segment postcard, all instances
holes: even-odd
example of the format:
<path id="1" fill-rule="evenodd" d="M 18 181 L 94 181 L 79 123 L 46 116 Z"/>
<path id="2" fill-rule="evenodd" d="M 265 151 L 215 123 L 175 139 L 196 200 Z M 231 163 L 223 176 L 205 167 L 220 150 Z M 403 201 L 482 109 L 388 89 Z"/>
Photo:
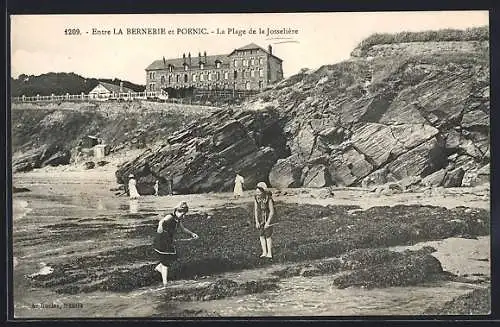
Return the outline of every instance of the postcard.
<path id="1" fill-rule="evenodd" d="M 410 11 L 406 12 L 326 12 L 310 13 L 10 15 L 10 66 L 12 197 L 11 246 L 13 319 L 62 318 L 152 318 L 175 319 L 185 317 L 322 317 L 487 315 L 491 312 L 490 209 L 490 91 L 489 20 L 488 11 Z"/>

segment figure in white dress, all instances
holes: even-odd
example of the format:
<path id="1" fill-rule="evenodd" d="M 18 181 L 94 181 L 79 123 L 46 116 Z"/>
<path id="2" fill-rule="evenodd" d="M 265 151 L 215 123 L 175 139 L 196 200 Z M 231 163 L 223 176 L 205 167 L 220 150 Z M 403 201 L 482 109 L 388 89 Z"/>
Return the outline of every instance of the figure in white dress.
<path id="1" fill-rule="evenodd" d="M 136 181 L 133 174 L 130 174 L 129 177 L 128 187 L 129 191 L 129 195 L 131 199 L 136 199 L 140 197 L 140 195 L 137 190 L 136 185 Z"/>
<path id="2" fill-rule="evenodd" d="M 234 194 L 235 199 L 243 195 L 243 189 L 244 179 L 238 172 L 235 179 Z"/>

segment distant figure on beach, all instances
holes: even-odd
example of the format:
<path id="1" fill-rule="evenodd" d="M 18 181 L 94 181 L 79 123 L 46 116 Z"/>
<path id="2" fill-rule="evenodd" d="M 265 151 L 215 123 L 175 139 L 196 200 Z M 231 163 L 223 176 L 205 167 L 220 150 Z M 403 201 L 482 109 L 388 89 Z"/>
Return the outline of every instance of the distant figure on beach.
<path id="1" fill-rule="evenodd" d="M 167 174 L 166 178 L 167 180 L 167 189 L 168 195 L 172 196 L 173 194 L 173 177 L 170 171 L 168 171 Z"/>
<path id="2" fill-rule="evenodd" d="M 160 181 L 156 180 L 154 187 L 155 194 L 153 195 L 158 196 L 159 188 L 159 182 Z"/>
<path id="3" fill-rule="evenodd" d="M 167 215 L 159 221 L 157 232 L 155 236 L 153 246 L 154 250 L 158 256 L 160 263 L 156 266 L 155 270 L 161 273 L 162 277 L 163 285 L 166 286 L 168 277 L 168 268 L 177 258 L 176 249 L 174 243 L 174 238 L 178 227 L 184 232 L 190 235 L 193 240 L 198 238 L 197 234 L 192 232 L 183 226 L 181 221 L 182 219 L 188 211 L 188 206 L 186 202 L 182 202 L 174 209 L 173 213 Z"/>
<path id="4" fill-rule="evenodd" d="M 140 197 L 140 195 L 137 190 L 136 185 L 136 181 L 133 174 L 130 174 L 129 177 L 128 187 L 129 191 L 129 197 L 132 199 L 136 199 Z"/>
<path id="5" fill-rule="evenodd" d="M 260 257 L 272 258 L 272 238 L 275 212 L 274 209 L 274 203 L 271 192 L 269 191 L 265 182 L 258 182 L 256 189 L 256 194 L 254 200 L 254 208 L 255 228 L 259 231 L 261 247 L 262 247 L 262 253 Z"/>
<path id="6" fill-rule="evenodd" d="M 236 177 L 234 183 L 234 189 L 233 194 L 234 192 L 234 198 L 236 199 L 243 195 L 243 190 L 244 178 L 238 173 L 237 172 Z"/>

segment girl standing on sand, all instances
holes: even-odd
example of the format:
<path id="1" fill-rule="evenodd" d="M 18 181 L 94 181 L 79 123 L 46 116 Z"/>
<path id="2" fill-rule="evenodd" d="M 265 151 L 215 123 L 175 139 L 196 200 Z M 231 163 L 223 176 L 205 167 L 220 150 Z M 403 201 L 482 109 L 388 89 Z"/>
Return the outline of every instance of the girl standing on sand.
<path id="1" fill-rule="evenodd" d="M 160 181 L 156 180 L 154 187 L 155 194 L 153 195 L 158 196 L 159 190 L 159 182 Z"/>
<path id="2" fill-rule="evenodd" d="M 234 184 L 235 183 L 233 194 L 234 192 L 234 198 L 236 199 L 241 196 L 243 195 L 243 190 L 244 178 L 238 173 L 237 172 L 236 176 Z"/>
<path id="3" fill-rule="evenodd" d="M 272 239 L 271 237 L 273 232 L 274 204 L 271 192 L 268 190 L 265 182 L 258 182 L 256 190 L 256 194 L 254 200 L 254 209 L 255 227 L 259 230 L 261 247 L 262 247 L 262 253 L 260 257 L 272 258 Z"/>
<path id="4" fill-rule="evenodd" d="M 136 181 L 133 174 L 130 174 L 129 177 L 128 187 L 129 191 L 129 197 L 132 199 L 136 199 L 140 197 L 136 187 Z"/>
<path id="5" fill-rule="evenodd" d="M 169 214 L 160 220 L 154 240 L 153 246 L 155 251 L 158 256 L 160 263 L 156 266 L 155 270 L 161 273 L 163 284 L 166 288 L 168 275 L 168 267 L 178 258 L 174 244 L 174 237 L 178 227 L 184 232 L 191 235 L 192 239 L 197 239 L 198 235 L 192 232 L 183 226 L 181 220 L 188 211 L 188 206 L 186 202 L 181 202 L 174 210 L 172 214 Z"/>

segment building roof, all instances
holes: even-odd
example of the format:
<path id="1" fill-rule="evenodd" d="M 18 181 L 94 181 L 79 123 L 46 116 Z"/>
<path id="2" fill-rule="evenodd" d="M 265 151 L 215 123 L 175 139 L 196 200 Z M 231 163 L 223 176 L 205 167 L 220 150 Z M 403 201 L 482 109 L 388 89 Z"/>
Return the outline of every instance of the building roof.
<path id="1" fill-rule="evenodd" d="M 124 86 L 122 87 L 122 91 L 120 91 L 120 86 L 118 85 L 113 84 L 105 82 L 99 82 L 100 86 L 101 85 L 109 91 L 113 93 L 118 93 L 123 92 L 121 93 L 135 92 L 135 91 L 131 89 Z"/>
<path id="2" fill-rule="evenodd" d="M 235 51 L 242 50 L 248 50 L 259 49 L 266 53 L 267 54 L 279 60 L 279 61 L 283 61 L 282 59 L 278 57 L 261 47 L 254 43 L 251 43 L 236 49 L 232 51 L 229 55 L 229 56 L 233 54 Z"/>
<path id="3" fill-rule="evenodd" d="M 204 64 L 206 68 L 215 67 L 216 61 L 220 61 L 223 64 L 228 62 L 228 54 L 223 54 L 221 55 L 207 55 L 205 60 L 205 56 L 198 57 L 191 57 L 192 65 L 198 65 L 200 62 Z M 169 59 L 163 60 L 164 59 L 156 60 L 145 69 L 147 70 L 167 69 L 171 64 L 174 68 L 183 68 L 184 60 L 183 58 L 177 58 L 173 59 Z M 189 59 L 186 55 L 185 63 L 189 63 Z"/>
<path id="4" fill-rule="evenodd" d="M 256 49 L 260 49 L 265 50 L 263 49 L 259 46 L 254 43 L 249 43 L 251 44 L 248 44 L 242 47 L 235 49 L 236 50 L 245 50 Z"/>

